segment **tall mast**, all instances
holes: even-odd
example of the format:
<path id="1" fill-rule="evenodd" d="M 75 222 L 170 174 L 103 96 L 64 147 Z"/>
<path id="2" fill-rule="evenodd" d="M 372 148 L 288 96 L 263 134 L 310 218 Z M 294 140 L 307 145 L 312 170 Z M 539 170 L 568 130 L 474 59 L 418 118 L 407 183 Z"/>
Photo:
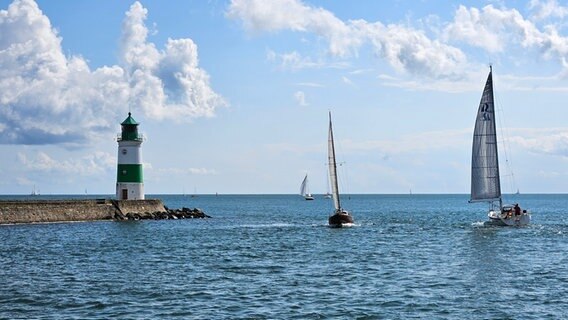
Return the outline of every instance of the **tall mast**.
<path id="1" fill-rule="evenodd" d="M 499 207 L 500 211 L 502 210 L 503 206 L 502 202 L 502 198 L 500 184 L 500 175 L 498 155 L 498 144 L 496 124 L 496 113 L 494 95 L 494 90 L 492 76 L 492 66 L 490 63 L 490 72 L 489 76 L 491 79 L 491 92 L 490 90 L 491 99 L 493 110 L 493 116 L 492 118 L 493 126 L 495 129 L 495 156 L 497 165 L 495 169 L 496 171 L 496 176 L 498 188 L 499 200 Z"/>
<path id="2" fill-rule="evenodd" d="M 332 189 L 332 193 L 334 204 L 336 210 L 340 210 L 341 206 L 340 205 L 339 193 L 337 177 L 337 171 L 336 164 L 334 143 L 332 126 L 331 113 L 329 111 L 329 124 L 328 147 L 328 159 L 330 174 L 331 185 Z"/>

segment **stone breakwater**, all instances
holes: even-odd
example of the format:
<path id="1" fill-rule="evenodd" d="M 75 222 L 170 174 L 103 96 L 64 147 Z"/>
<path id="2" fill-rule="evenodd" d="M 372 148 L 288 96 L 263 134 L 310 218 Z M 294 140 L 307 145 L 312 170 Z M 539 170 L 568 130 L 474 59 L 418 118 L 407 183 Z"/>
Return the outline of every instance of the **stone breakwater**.
<path id="1" fill-rule="evenodd" d="M 191 209 L 187 208 L 177 209 L 168 209 L 159 199 L 139 200 L 122 200 L 94 199 L 92 200 L 50 200 L 16 201 L 0 201 L 0 224 L 35 223 L 110 220 L 120 221 L 125 220 L 160 219 L 210 218 L 200 209 Z"/>

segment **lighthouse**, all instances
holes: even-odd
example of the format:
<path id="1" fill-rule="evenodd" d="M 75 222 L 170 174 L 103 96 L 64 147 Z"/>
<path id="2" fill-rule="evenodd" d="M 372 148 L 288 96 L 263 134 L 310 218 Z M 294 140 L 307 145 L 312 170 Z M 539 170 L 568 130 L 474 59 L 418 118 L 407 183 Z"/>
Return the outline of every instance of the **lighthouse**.
<path id="1" fill-rule="evenodd" d="M 133 119 L 129 111 L 127 118 L 121 124 L 121 133 L 117 136 L 118 148 L 118 156 L 116 192 L 116 198 L 119 200 L 144 200 L 143 171 L 141 153 L 141 145 L 143 141 L 143 136 L 138 133 L 138 123 Z"/>

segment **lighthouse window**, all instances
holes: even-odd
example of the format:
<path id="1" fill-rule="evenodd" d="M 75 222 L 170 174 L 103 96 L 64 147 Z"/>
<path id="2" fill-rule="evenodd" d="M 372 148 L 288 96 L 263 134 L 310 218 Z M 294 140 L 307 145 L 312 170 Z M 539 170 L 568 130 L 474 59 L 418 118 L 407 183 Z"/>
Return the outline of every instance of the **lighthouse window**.
<path id="1" fill-rule="evenodd" d="M 127 149 L 122 149 L 122 151 L 121 151 L 123 155 L 126 155 L 127 153 Z"/>

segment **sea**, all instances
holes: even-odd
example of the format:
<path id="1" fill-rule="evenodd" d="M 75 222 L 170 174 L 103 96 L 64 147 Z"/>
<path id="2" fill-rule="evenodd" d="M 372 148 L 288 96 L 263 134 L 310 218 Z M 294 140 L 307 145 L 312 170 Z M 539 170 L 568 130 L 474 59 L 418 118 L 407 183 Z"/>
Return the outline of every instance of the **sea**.
<path id="1" fill-rule="evenodd" d="M 488 204 L 468 204 L 468 195 L 408 195 L 342 195 L 342 206 L 353 213 L 355 227 L 335 229 L 326 226 L 333 202 L 317 194 L 315 201 L 306 201 L 299 195 L 151 195 L 146 198 L 161 198 L 169 208 L 198 207 L 210 215 L 211 219 L 33 224 L 0 226 L 0 319 L 568 319 L 568 194 L 533 194 L 505 195 L 506 200 L 532 212 L 532 225 L 525 227 L 502 227 L 486 226 Z M 42 196 L 43 199 L 84 198 L 88 196 Z M 3 195 L 0 199 L 26 198 Z"/>

